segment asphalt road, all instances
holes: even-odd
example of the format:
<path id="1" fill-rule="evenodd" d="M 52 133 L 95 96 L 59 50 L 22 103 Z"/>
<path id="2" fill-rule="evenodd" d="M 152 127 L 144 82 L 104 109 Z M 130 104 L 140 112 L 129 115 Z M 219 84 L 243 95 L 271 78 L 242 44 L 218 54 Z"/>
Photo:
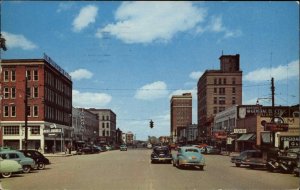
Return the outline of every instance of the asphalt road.
<path id="1" fill-rule="evenodd" d="M 238 168 L 230 163 L 230 157 L 218 155 L 205 155 L 207 165 L 203 171 L 195 169 L 179 169 L 174 167 L 170 164 L 151 164 L 149 159 L 151 150 L 141 149 L 130 149 L 127 151 L 113 151 L 92 155 L 78 155 L 67 157 L 51 157 L 50 159 L 53 164 L 48 166 L 46 170 L 39 171 L 35 171 L 29 174 L 20 174 L 8 179 L 1 179 L 2 189 L 9 190 L 111 190 L 171 190 L 226 189 L 232 189 L 236 190 L 243 189 L 270 189 L 274 190 L 289 189 L 299 189 L 299 179 L 290 174 L 272 173 L 261 169 L 253 170 L 246 168 Z"/>

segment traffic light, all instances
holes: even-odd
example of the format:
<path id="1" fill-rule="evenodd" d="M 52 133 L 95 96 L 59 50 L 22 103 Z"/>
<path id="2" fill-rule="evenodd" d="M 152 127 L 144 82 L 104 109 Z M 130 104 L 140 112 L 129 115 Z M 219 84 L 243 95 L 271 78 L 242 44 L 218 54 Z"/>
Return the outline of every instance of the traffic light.
<path id="1" fill-rule="evenodd" d="M 150 124 L 150 128 L 153 128 L 154 127 L 154 123 L 151 119 Z"/>

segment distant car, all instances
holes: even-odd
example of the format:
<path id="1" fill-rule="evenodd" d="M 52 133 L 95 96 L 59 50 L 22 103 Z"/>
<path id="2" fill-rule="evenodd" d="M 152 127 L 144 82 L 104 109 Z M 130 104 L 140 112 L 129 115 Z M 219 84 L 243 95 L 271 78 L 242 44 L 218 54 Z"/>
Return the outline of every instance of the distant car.
<path id="1" fill-rule="evenodd" d="M 120 151 L 127 151 L 127 146 L 125 145 L 121 145 L 120 147 Z"/>
<path id="2" fill-rule="evenodd" d="M 151 163 L 162 162 L 166 162 L 170 163 L 172 162 L 172 158 L 171 149 L 170 151 L 169 147 L 165 146 L 157 146 L 153 148 L 153 151 L 150 157 L 151 157 Z"/>
<path id="3" fill-rule="evenodd" d="M 44 156 L 43 154 L 38 151 L 34 150 L 20 150 L 20 152 L 21 152 L 27 157 L 31 158 L 35 161 L 36 165 L 36 168 L 40 170 L 45 169 L 45 165 L 49 165 L 50 163 L 49 159 Z"/>
<path id="4" fill-rule="evenodd" d="M 252 154 L 247 154 L 247 157 L 246 157 L 241 160 L 241 164 L 246 165 L 247 165 L 252 169 L 259 167 L 266 167 L 267 165 L 267 160 L 263 157 L 263 153 L 259 150 L 257 151 L 250 153 Z"/>
<path id="5" fill-rule="evenodd" d="M 0 171 L 1 175 L 3 178 L 7 178 L 12 177 L 10 176 L 14 173 L 18 173 L 23 171 L 22 165 L 17 162 L 18 161 L 12 160 L 5 160 L 1 158 L 0 159 Z"/>
<path id="6" fill-rule="evenodd" d="M 180 168 L 183 166 L 190 166 L 197 167 L 201 170 L 203 170 L 205 165 L 205 159 L 203 155 L 201 153 L 200 149 L 196 147 L 192 147 L 180 147 L 178 148 L 178 152 L 177 154 L 173 154 L 172 163 L 173 161 L 173 166 L 178 166 L 176 167 Z"/>
<path id="7" fill-rule="evenodd" d="M 3 159 L 7 159 L 14 160 L 18 162 L 22 165 L 23 171 L 24 173 L 28 173 L 33 169 L 35 168 L 35 161 L 31 158 L 27 158 L 29 157 L 24 156 L 24 154 L 18 151 L 14 150 L 9 150 L 5 151 L 1 151 L 0 153 L 0 157 Z"/>
<path id="8" fill-rule="evenodd" d="M 221 152 L 221 150 L 219 148 L 211 146 L 206 146 L 202 148 L 201 151 L 203 154 L 220 154 Z"/>
<path id="9" fill-rule="evenodd" d="M 152 144 L 150 143 L 148 143 L 147 146 L 148 149 L 151 149 L 152 148 Z"/>
<path id="10" fill-rule="evenodd" d="M 234 156 L 231 158 L 231 162 L 235 164 L 237 166 L 235 167 L 240 167 L 242 164 L 242 160 L 246 158 L 251 156 L 253 153 L 258 152 L 260 151 L 258 150 L 248 150 L 241 152 L 239 156 Z"/>

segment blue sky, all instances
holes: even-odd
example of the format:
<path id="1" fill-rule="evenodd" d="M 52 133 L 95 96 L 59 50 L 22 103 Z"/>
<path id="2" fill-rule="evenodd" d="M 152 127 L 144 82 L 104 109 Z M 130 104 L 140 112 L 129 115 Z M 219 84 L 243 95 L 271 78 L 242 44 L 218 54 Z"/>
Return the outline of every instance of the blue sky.
<path id="1" fill-rule="evenodd" d="M 196 88 L 198 79 L 206 69 L 219 69 L 219 58 L 222 53 L 231 55 L 240 54 L 240 65 L 243 72 L 243 104 L 255 104 L 257 99 L 270 97 L 270 80 L 273 76 L 275 80 L 275 105 L 293 105 L 299 103 L 299 4 L 295 2 L 148 2 L 54 1 L 23 2 L 19 1 L 2 1 L 1 24 L 1 32 L 7 40 L 8 51 L 2 53 L 2 59 L 19 58 L 42 58 L 44 52 L 72 76 L 73 84 L 73 107 L 104 108 L 112 109 L 117 115 L 117 126 L 125 132 L 130 131 L 137 135 L 137 139 L 145 139 L 149 136 L 169 135 L 170 127 L 170 99 L 172 95 L 187 92 L 193 92 L 193 122 L 197 123 L 197 92 Z M 154 121 L 154 128 L 150 130 L 149 125 L 150 118 Z M 259 102 L 265 105 L 270 105 L 270 101 L 264 99 Z"/>

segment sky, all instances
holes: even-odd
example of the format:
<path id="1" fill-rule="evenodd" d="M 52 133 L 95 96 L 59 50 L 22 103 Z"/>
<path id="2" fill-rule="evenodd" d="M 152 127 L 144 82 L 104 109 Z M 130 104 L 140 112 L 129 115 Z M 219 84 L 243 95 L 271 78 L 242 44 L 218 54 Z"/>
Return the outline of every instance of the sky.
<path id="1" fill-rule="evenodd" d="M 271 105 L 271 78 L 274 77 L 275 85 L 275 105 L 292 105 L 299 104 L 299 3 L 295 2 L 202 2 L 192 1 L 176 2 L 169 1 L 163 2 L 73 1 L 1 1 L 1 33 L 5 37 L 8 50 L 1 53 L 2 59 L 41 59 L 45 53 L 72 76 L 73 86 L 73 107 L 111 109 L 117 116 L 117 127 L 124 132 L 132 131 L 137 139 L 145 140 L 150 136 L 158 136 L 170 135 L 170 100 L 173 95 L 179 95 L 186 92 L 191 92 L 193 96 L 193 123 L 197 123 L 197 81 L 205 71 L 211 69 L 220 69 L 219 57 L 223 54 L 228 55 L 240 54 L 240 67 L 243 72 L 243 104 L 255 104 L 258 99 L 260 104 Z M 149 129 L 149 122 L 152 118 L 154 122 L 154 129 Z"/>

